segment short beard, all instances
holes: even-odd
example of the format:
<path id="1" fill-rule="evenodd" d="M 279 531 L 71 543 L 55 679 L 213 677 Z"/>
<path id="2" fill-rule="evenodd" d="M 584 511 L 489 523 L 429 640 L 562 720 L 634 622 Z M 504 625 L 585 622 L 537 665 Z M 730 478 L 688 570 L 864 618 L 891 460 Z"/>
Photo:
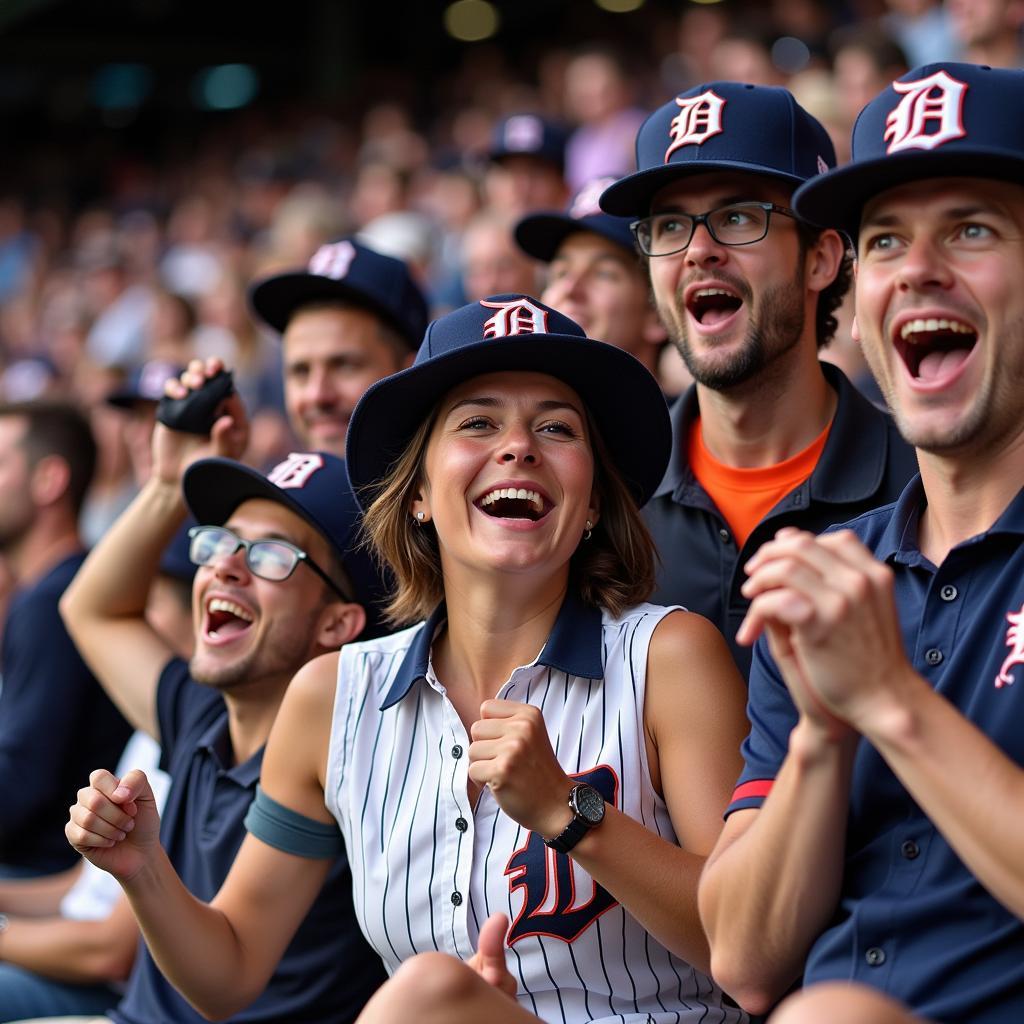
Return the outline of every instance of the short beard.
<path id="1" fill-rule="evenodd" d="M 702 361 L 693 351 L 685 326 L 686 311 L 682 308 L 681 295 L 677 304 L 668 309 L 659 305 L 659 314 L 668 331 L 670 337 L 695 381 L 713 391 L 726 392 L 736 389 L 759 377 L 770 364 L 796 347 L 803 333 L 806 319 L 803 303 L 804 281 L 803 265 L 801 260 L 793 280 L 768 290 L 763 294 L 757 322 L 751 316 L 744 344 L 729 359 L 718 361 Z M 730 280 L 749 309 L 752 297 L 749 287 Z"/>

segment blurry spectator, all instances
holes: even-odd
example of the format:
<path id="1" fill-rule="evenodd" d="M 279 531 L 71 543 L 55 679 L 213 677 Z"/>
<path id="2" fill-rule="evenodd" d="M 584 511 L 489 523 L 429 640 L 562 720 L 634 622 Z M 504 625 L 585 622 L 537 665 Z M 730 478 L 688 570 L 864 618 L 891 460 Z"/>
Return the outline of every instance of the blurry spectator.
<path id="1" fill-rule="evenodd" d="M 885 0 L 890 12 L 883 18 L 883 26 L 886 32 L 891 35 L 905 53 L 910 67 L 956 57 L 959 49 L 941 0 Z"/>
<path id="2" fill-rule="evenodd" d="M 148 334 L 145 354 L 149 359 L 162 360 L 184 366 L 195 354 L 195 340 L 193 333 L 197 324 L 197 313 L 192 301 L 184 295 L 158 288 L 153 291 L 153 304 L 148 326 Z M 209 288 L 219 278 L 215 277 Z"/>
<path id="3" fill-rule="evenodd" d="M 1017 68 L 1024 66 L 1024 54 L 1021 47 L 1021 29 L 1024 22 L 1024 0 L 947 0 L 946 4 L 953 33 L 962 48 L 962 58 L 969 62 L 996 67 Z"/>
<path id="4" fill-rule="evenodd" d="M 565 74 L 566 106 L 569 117 L 579 125 L 569 137 L 565 155 L 565 178 L 570 189 L 577 191 L 590 181 L 603 176 L 621 176 L 634 169 L 634 137 L 646 113 L 633 105 L 633 87 L 619 58 L 611 50 L 595 48 L 581 52 L 569 63 Z"/>
<path id="5" fill-rule="evenodd" d="M 513 218 L 538 210 L 561 209 L 569 195 L 564 177 L 566 133 L 563 127 L 547 118 L 531 113 L 519 113 L 503 118 L 494 128 L 488 155 L 490 162 L 486 172 L 484 185 L 486 205 Z"/>
<path id="6" fill-rule="evenodd" d="M 616 179 L 599 177 L 578 192 L 565 213 L 531 214 L 517 223 L 514 237 L 524 252 L 548 265 L 546 286 L 540 295 L 541 300 L 577 322 L 588 335 L 629 352 L 653 373 L 657 372 L 659 354 L 668 336 L 651 302 L 646 268 L 637 255 L 628 219 L 604 214 L 597 203 L 601 193 Z"/>
<path id="7" fill-rule="evenodd" d="M 834 32 L 830 42 L 836 87 L 846 134 L 850 132 L 853 124 L 863 107 L 894 79 L 899 77 L 908 70 L 907 59 L 899 45 L 879 29 L 872 26 L 853 25 Z"/>
<path id="8" fill-rule="evenodd" d="M 533 262 L 526 258 L 514 241 L 511 222 L 503 215 L 485 211 L 475 217 L 464 232 L 462 244 L 462 277 L 464 301 L 471 302 L 493 295 L 508 293 L 535 295 L 539 287 L 539 275 Z"/>
<path id="9" fill-rule="evenodd" d="M 764 33 L 752 27 L 744 30 L 734 30 L 717 44 L 711 54 L 710 69 L 714 79 L 727 80 L 758 85 L 785 85 L 785 78 L 772 61 L 770 41 Z"/>
<path id="10" fill-rule="evenodd" d="M 426 286 L 434 250 L 433 230 L 430 220 L 423 214 L 408 209 L 380 215 L 366 224 L 356 235 L 357 240 L 382 254 L 404 261 L 422 288 Z"/>
<path id="11" fill-rule="evenodd" d="M 2 639 L 3 680 L 0 689 L 0 825 L 0 877 L 32 877 L 62 871 L 77 862 L 62 833 L 66 806 L 96 764 L 115 764 L 131 730 L 88 671 L 63 626 L 57 608 L 59 598 L 85 558 L 76 522 L 95 469 L 96 447 L 87 421 L 72 407 L 54 403 L 20 403 L 0 406 L 0 549 L 19 587 L 9 603 Z"/>
<path id="12" fill-rule="evenodd" d="M 276 273 L 305 263 L 319 247 L 345 231 L 345 217 L 340 203 L 321 186 L 305 183 L 292 189 L 282 200 L 274 212 L 264 251 L 258 254 L 258 272 L 262 274 Z M 222 274 L 216 281 L 224 280 Z"/>
<path id="13" fill-rule="evenodd" d="M 348 205 L 349 212 L 355 225 L 360 228 L 383 215 L 403 210 L 406 206 L 408 181 L 404 172 L 381 160 L 364 163 L 358 170 Z"/>
<path id="14" fill-rule="evenodd" d="M 25 222 L 24 208 L 17 198 L 10 196 L 0 199 L 0 303 L 28 289 L 38 268 L 41 254 L 39 240 L 28 228 Z"/>
<path id="15" fill-rule="evenodd" d="M 168 247 L 159 265 L 161 281 L 169 291 L 193 299 L 202 295 L 218 278 L 222 267 L 214 237 L 214 213 L 208 200 L 199 195 L 188 195 L 172 209 L 167 228 Z"/>
<path id="16" fill-rule="evenodd" d="M 711 63 L 712 56 L 720 42 L 727 36 L 729 29 L 729 17 L 721 6 L 694 6 L 686 5 L 679 18 L 677 52 L 672 55 L 665 68 L 666 85 L 669 90 L 681 92 L 695 84 L 715 78 Z"/>
<path id="17" fill-rule="evenodd" d="M 427 303 L 405 264 L 350 239 L 323 246 L 311 259 L 308 269 L 273 276 L 256 283 L 249 294 L 254 311 L 265 323 L 282 335 L 285 401 L 291 427 L 309 450 L 326 450 L 343 457 L 349 418 L 363 392 L 373 383 L 411 363 L 427 325 Z"/>

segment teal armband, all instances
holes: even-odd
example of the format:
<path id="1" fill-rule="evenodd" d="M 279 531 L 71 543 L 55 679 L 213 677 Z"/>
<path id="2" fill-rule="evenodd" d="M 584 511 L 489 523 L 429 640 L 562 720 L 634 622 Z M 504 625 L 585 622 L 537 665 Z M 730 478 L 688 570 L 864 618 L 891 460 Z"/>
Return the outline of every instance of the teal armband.
<path id="1" fill-rule="evenodd" d="M 249 808 L 244 823 L 247 830 L 265 843 L 284 852 L 312 859 L 332 859 L 345 851 L 343 838 L 336 824 L 325 824 L 294 811 L 272 799 L 257 785 L 256 795 Z"/>

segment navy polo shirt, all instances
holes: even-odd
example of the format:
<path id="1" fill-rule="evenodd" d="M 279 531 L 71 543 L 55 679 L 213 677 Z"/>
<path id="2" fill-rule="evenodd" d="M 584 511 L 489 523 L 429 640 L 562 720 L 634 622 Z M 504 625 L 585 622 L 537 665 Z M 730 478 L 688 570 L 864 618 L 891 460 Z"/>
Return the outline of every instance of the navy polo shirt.
<path id="1" fill-rule="evenodd" d="M 744 679 L 750 670 L 750 650 L 735 643 L 735 636 L 750 603 L 740 591 L 747 577 L 742 567 L 763 543 L 787 525 L 817 533 L 894 500 L 918 467 L 915 453 L 899 435 L 889 416 L 867 401 L 835 366 L 822 362 L 822 370 L 837 395 L 837 410 L 822 454 L 811 476 L 786 496 L 755 528 L 742 548 L 738 548 L 726 520 L 691 471 L 687 456 L 690 427 L 699 413 L 696 386 L 690 388 L 672 407 L 673 452 L 668 471 L 643 513 L 654 538 L 661 560 L 653 601 L 667 605 L 679 604 L 710 619 L 723 633 Z"/>
<path id="2" fill-rule="evenodd" d="M 806 964 L 805 983 L 834 979 L 856 980 L 883 990 L 929 1019 L 950 1024 L 1003 1024 L 1024 1019 L 1024 923 L 1000 904 L 977 882 L 872 746 L 861 741 L 852 778 L 844 877 L 834 921 L 813 945 Z M 917 476 L 895 504 L 860 517 L 849 526 L 895 574 L 895 593 L 905 650 L 915 670 L 1018 764 L 1024 765 L 1024 493 L 1020 492 L 990 530 L 955 547 L 937 568 L 918 551 L 918 522 L 926 498 Z M 750 684 L 751 733 L 743 747 L 746 765 L 729 810 L 760 806 L 785 756 L 789 734 L 798 716 L 762 637 L 756 646 Z"/>
<path id="3" fill-rule="evenodd" d="M 219 891 L 245 835 L 244 818 L 255 793 L 263 756 L 262 749 L 241 765 L 233 765 L 225 704 L 216 690 L 193 682 L 184 663 L 175 659 L 166 666 L 158 683 L 157 706 L 164 768 L 171 774 L 172 783 L 162 818 L 161 839 L 170 859 L 189 891 L 207 902 Z M 278 1022 L 284 1024 L 333 1024 L 354 1020 L 365 1002 L 386 976 L 380 960 L 366 944 L 355 921 L 351 895 L 352 881 L 346 857 L 340 856 L 333 865 L 321 893 L 293 939 L 263 994 L 243 1012 L 229 1019 L 234 1022 Z M 122 1004 L 108 1014 L 118 1024 L 202 1024 L 206 1021 L 176 992 L 159 971 L 142 941 Z"/>
<path id="4" fill-rule="evenodd" d="M 58 609 L 59 600 L 86 556 L 83 551 L 64 559 L 33 584 L 14 592 L 3 626 L 0 713 L 0 864 L 47 875 L 71 867 L 79 860 L 63 834 L 69 807 L 95 767 L 114 769 L 131 730 L 84 663 L 65 628 Z"/>

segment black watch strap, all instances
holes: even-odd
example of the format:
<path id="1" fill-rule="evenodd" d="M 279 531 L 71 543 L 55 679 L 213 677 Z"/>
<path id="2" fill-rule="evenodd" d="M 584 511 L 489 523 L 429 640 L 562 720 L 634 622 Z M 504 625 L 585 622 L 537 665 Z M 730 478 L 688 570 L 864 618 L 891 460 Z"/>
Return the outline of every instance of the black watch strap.
<path id="1" fill-rule="evenodd" d="M 602 795 L 593 787 L 585 783 L 577 783 L 570 792 L 568 803 L 574 816 L 560 834 L 544 841 L 547 846 L 559 853 L 567 853 L 572 850 L 589 830 L 597 826 L 603 820 L 605 804 Z"/>
<path id="2" fill-rule="evenodd" d="M 565 854 L 572 850 L 583 837 L 593 826 L 580 817 L 574 816 L 562 832 L 553 838 L 544 840 L 545 845 L 559 853 Z"/>

